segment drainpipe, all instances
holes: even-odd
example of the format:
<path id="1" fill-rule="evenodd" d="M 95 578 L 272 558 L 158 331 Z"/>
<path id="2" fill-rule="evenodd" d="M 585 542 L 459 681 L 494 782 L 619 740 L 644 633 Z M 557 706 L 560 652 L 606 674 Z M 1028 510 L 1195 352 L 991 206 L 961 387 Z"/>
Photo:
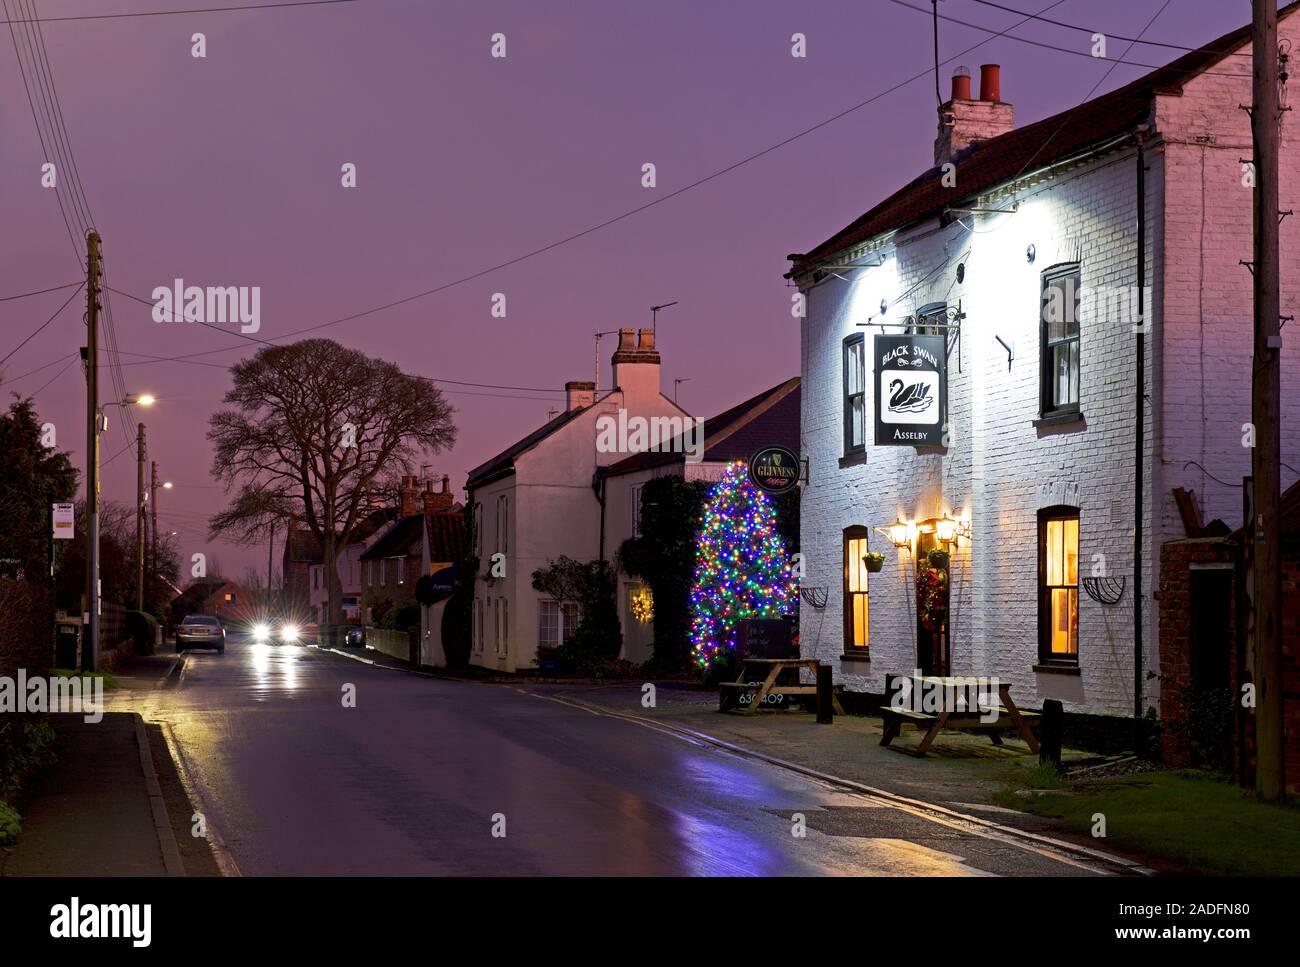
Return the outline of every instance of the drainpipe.
<path id="1" fill-rule="evenodd" d="M 1146 207 L 1145 158 L 1141 129 L 1135 133 L 1137 145 L 1136 193 L 1137 197 L 1137 293 L 1139 326 L 1137 332 L 1135 389 L 1134 393 L 1135 423 L 1134 562 L 1134 605 L 1133 610 L 1135 751 L 1139 749 L 1143 734 L 1142 720 L 1143 716 L 1143 510 L 1145 425 L 1146 333 L 1147 325 L 1145 299 L 1146 267 Z"/>

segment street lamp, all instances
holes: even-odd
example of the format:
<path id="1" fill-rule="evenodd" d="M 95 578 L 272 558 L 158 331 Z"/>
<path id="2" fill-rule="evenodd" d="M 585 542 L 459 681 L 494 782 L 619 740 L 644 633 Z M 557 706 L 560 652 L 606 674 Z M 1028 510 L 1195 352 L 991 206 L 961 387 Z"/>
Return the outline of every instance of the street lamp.
<path id="1" fill-rule="evenodd" d="M 889 538 L 896 548 L 901 549 L 909 546 L 911 542 L 910 525 L 902 521 L 900 516 L 894 524 L 889 527 Z"/>

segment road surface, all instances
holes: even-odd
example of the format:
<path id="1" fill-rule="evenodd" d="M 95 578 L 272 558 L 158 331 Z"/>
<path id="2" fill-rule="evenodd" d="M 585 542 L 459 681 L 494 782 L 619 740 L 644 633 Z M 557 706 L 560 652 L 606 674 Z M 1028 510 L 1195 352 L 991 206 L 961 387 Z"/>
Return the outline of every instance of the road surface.
<path id="1" fill-rule="evenodd" d="M 539 875 L 1085 875 L 1089 867 L 837 789 L 785 770 L 613 716 L 601 715 L 513 686 L 441 680 L 369 665 L 310 647 L 255 644 L 233 634 L 224 654 L 189 652 L 178 672 L 162 682 L 124 674 L 108 697 L 111 710 L 137 710 L 163 729 L 226 872 L 246 875 L 495 874 Z"/>

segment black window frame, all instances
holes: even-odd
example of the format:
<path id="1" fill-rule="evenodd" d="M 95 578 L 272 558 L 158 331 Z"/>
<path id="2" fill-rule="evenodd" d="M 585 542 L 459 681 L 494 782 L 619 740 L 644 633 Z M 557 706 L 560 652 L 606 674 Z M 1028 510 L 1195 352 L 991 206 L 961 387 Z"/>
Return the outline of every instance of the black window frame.
<path id="1" fill-rule="evenodd" d="M 866 403 L 867 393 L 867 380 L 866 351 L 864 334 L 856 333 L 845 338 L 842 344 L 842 370 L 841 399 L 843 410 L 843 438 L 844 456 L 862 455 L 866 449 L 867 411 Z M 853 394 L 849 394 L 849 370 L 851 350 L 854 346 L 860 347 L 860 356 L 862 363 L 860 386 L 860 392 Z M 859 395 L 862 400 L 861 443 L 853 444 L 853 415 L 852 400 Z"/>
<path id="2" fill-rule="evenodd" d="M 870 643 L 869 615 L 870 611 L 870 577 L 868 572 L 866 578 L 867 584 L 865 589 L 857 591 L 850 591 L 850 547 L 852 541 L 859 540 L 866 542 L 865 546 L 869 548 L 870 529 L 863 525 L 852 525 L 843 529 L 842 544 L 843 568 L 842 579 L 843 601 L 843 652 L 847 655 L 869 655 Z M 853 611 L 852 607 L 854 595 L 860 594 L 866 599 L 868 619 L 866 643 L 859 645 L 854 642 Z"/>
<path id="3" fill-rule="evenodd" d="M 1079 304 L 1081 296 L 1081 262 L 1076 261 L 1056 264 L 1043 270 L 1040 277 L 1039 321 L 1040 339 L 1040 375 L 1039 416 L 1047 418 L 1079 414 L 1083 387 L 1082 372 L 1081 321 L 1079 315 Z M 1055 341 L 1050 340 L 1047 312 L 1049 287 L 1056 281 L 1074 276 L 1074 334 Z M 1055 347 L 1077 343 L 1078 370 L 1075 376 L 1078 388 L 1075 401 L 1061 404 L 1055 400 L 1055 368 L 1053 363 Z"/>
<path id="4" fill-rule="evenodd" d="M 1079 596 L 1082 592 L 1081 559 L 1082 532 L 1080 507 L 1070 505 L 1055 505 L 1038 510 L 1037 514 L 1038 594 L 1038 649 L 1039 663 L 1043 665 L 1077 666 L 1079 662 L 1080 640 L 1078 617 L 1080 613 Z M 1076 562 L 1076 584 L 1048 585 L 1047 580 L 1047 533 L 1049 521 L 1076 521 L 1078 544 Z M 1051 651 L 1051 592 L 1057 589 L 1073 589 L 1075 596 L 1075 611 L 1076 621 L 1073 653 L 1059 653 Z"/>

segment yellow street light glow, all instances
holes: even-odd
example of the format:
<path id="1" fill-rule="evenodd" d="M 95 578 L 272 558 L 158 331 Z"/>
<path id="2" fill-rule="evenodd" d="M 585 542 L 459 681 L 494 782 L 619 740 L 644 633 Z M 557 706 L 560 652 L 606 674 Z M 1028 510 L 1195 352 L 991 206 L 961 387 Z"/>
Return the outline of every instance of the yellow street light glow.
<path id="1" fill-rule="evenodd" d="M 173 489 L 173 484 L 169 481 L 162 483 L 162 487 L 165 489 Z"/>

